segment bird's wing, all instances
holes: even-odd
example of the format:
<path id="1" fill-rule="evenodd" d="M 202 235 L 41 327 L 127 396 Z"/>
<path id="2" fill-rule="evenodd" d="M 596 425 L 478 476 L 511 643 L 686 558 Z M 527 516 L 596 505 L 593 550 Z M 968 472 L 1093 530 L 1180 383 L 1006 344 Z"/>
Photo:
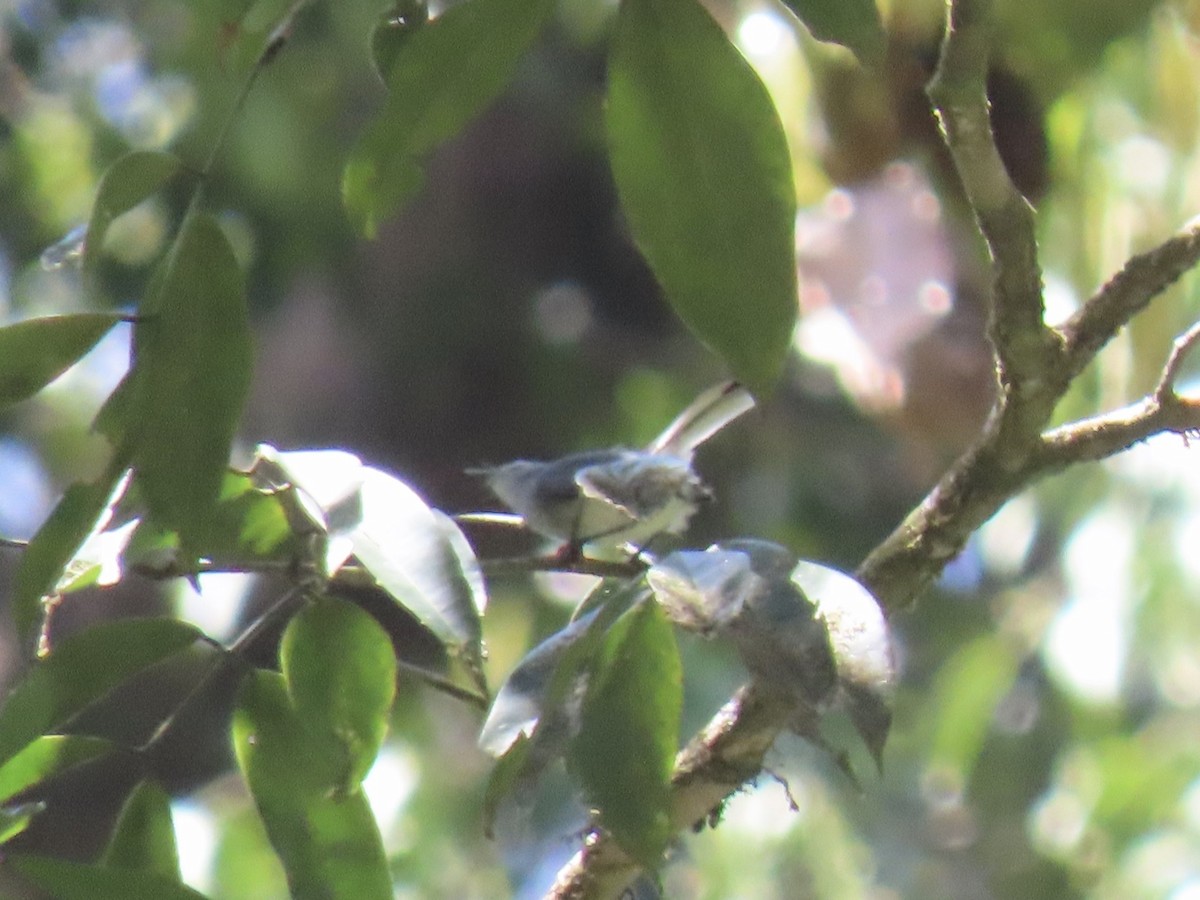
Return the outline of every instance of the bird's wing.
<path id="1" fill-rule="evenodd" d="M 709 496 L 707 491 L 686 461 L 667 455 L 630 452 L 612 461 L 579 469 L 575 478 L 581 492 L 586 497 L 607 502 L 635 520 L 644 520 L 660 512 L 670 504 L 681 501 L 694 504 Z"/>

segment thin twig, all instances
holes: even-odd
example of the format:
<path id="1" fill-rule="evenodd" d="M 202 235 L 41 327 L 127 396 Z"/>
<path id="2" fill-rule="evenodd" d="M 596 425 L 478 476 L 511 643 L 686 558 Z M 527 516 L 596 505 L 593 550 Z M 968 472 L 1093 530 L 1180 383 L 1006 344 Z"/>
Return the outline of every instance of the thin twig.
<path id="1" fill-rule="evenodd" d="M 1198 322 L 1174 340 L 1171 353 L 1164 368 L 1161 377 L 1153 395 L 1158 401 L 1163 402 L 1169 397 L 1175 395 L 1176 384 L 1184 362 L 1200 340 L 1200 322 Z"/>
<path id="2" fill-rule="evenodd" d="M 1069 381 L 1082 372 L 1104 345 L 1141 310 L 1200 261 L 1200 220 L 1193 219 L 1180 231 L 1151 250 L 1133 257 L 1074 314 L 1060 329 L 1064 337 L 1066 363 L 1063 374 Z"/>

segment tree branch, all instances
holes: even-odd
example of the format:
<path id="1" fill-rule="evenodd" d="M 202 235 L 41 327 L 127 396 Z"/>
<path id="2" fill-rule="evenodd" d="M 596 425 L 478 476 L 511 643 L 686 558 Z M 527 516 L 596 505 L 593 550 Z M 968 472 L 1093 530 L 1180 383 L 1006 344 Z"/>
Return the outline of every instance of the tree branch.
<path id="1" fill-rule="evenodd" d="M 947 22 L 938 65 L 927 89 L 957 171 L 992 259 L 993 279 L 989 337 L 997 361 L 1000 384 L 1010 391 L 1023 392 L 1026 385 L 1037 386 L 1042 374 L 1059 352 L 1060 338 L 1043 324 L 1044 306 L 1032 208 L 1015 187 L 1000 156 L 993 137 L 986 87 L 990 45 L 989 22 L 990 0 L 958 0 L 949 4 Z"/>
<path id="2" fill-rule="evenodd" d="M 1193 219 L 1179 232 L 1150 251 L 1134 256 L 1073 315 L 1060 329 L 1064 339 L 1066 362 L 1064 373 L 1071 380 L 1084 369 L 1107 342 L 1154 298 L 1161 293 L 1200 261 L 1200 219 Z"/>

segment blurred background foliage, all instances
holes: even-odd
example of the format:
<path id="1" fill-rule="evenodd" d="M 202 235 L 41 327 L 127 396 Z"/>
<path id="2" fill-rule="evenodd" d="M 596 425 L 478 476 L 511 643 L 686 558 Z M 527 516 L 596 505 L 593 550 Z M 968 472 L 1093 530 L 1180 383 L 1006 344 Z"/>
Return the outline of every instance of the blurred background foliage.
<path id="1" fill-rule="evenodd" d="M 430 158 L 425 192 L 368 243 L 352 232 L 338 194 L 345 156 L 384 94 L 369 61 L 368 36 L 381 2 L 314 3 L 250 97 L 208 195 L 244 262 L 258 335 L 256 381 L 241 431 L 247 446 L 344 447 L 399 473 L 451 512 L 491 505 L 464 467 L 651 437 L 699 388 L 723 373 L 673 318 L 628 237 L 607 169 L 600 108 L 613 2 L 561 0 L 556 18 L 499 102 Z M 785 738 L 768 759 L 774 773 L 730 802 L 717 829 L 684 839 L 665 875 L 667 897 L 1200 898 L 1200 468 L 1186 442 L 1166 437 L 1036 486 L 989 521 L 916 609 L 895 619 L 903 670 L 884 776 L 857 790 L 821 754 Z M 889 43 L 879 69 L 862 69 L 844 49 L 816 43 L 780 5 L 766 0 L 711 0 L 708 6 L 768 82 L 787 128 L 797 175 L 801 322 L 786 380 L 760 410 L 711 443 L 698 462 L 720 498 L 697 522 L 689 542 L 746 534 L 782 541 L 804 556 L 852 569 L 970 441 L 989 408 L 994 383 L 983 330 L 987 263 L 921 91 L 936 54 L 943 10 L 940 0 L 891 0 L 881 5 Z M 86 292 L 58 240 L 86 220 L 99 173 L 128 148 L 170 148 L 199 165 L 247 69 L 238 40 L 268 22 L 271 5 L 240 0 L 66 2 L 0 1 L 0 306 L 6 318 L 133 305 L 181 214 L 182 194 L 145 203 L 113 225 L 98 284 Z M 1049 318 L 1062 320 L 1132 253 L 1152 247 L 1200 209 L 1200 5 L 1193 0 L 1009 0 L 999 4 L 990 91 L 998 141 L 1015 181 L 1037 206 Z M 475 748 L 478 714 L 413 682 L 400 692 L 391 738 L 367 783 L 403 897 L 537 897 L 568 854 L 583 817 L 563 777 L 501 814 L 495 841 L 483 836 L 479 810 L 489 761 Z M 214 898 L 283 897 L 286 886 L 231 763 L 221 723 L 229 708 L 225 684 L 164 756 L 187 879 Z M 119 330 L 48 390 L 0 417 L 0 535 L 28 538 L 67 481 L 104 464 L 103 446 L 85 427 L 127 363 L 127 335 Z M 1060 413 L 1066 420 L 1139 398 L 1155 383 L 1173 336 L 1198 318 L 1197 280 L 1190 276 L 1136 319 L 1083 375 Z M 107 617 L 172 608 L 218 637 L 230 636 L 269 587 L 230 575 L 202 579 L 202 591 L 137 581 L 71 596 L 55 622 L 62 634 Z M 51 808 L 18 840 L 22 848 L 85 859 L 98 850 L 135 775 L 114 762 L 104 778 L 63 776 Z M 485 627 L 495 685 L 533 641 L 564 621 L 579 585 L 553 578 L 497 582 Z M 144 734 L 181 696 L 194 673 L 173 670 L 130 686 L 91 716 L 114 734 Z M 722 649 L 685 640 L 685 733 L 703 723 L 744 675 Z M 507 536 L 478 535 L 485 557 L 528 548 Z M 0 661 L 10 678 L 18 656 L 6 631 Z M 0 556 L 0 597 L 16 561 Z"/>

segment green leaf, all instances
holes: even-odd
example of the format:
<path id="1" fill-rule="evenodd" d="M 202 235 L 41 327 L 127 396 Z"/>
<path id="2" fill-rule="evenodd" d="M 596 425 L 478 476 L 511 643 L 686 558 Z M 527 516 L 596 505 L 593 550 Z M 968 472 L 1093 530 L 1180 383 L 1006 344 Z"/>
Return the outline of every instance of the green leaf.
<path id="1" fill-rule="evenodd" d="M 470 546 L 452 519 L 432 508 L 404 482 L 379 469 L 363 467 L 360 493 L 361 519 L 349 534 L 353 553 L 378 582 L 390 594 L 442 640 L 465 649 L 471 659 L 478 658 L 482 631 L 480 617 L 486 604 L 486 591 L 479 565 Z"/>
<path id="2" fill-rule="evenodd" d="M 124 473 L 118 465 L 112 464 L 102 477 L 90 484 L 77 483 L 70 486 L 48 518 L 25 548 L 15 576 L 11 600 L 13 615 L 21 646 L 31 646 L 43 614 L 42 599 L 54 592 L 68 565 L 91 534 L 106 524 L 107 512 L 123 493 Z"/>
<path id="3" fill-rule="evenodd" d="M 0 846 L 25 831 L 35 815 L 44 810 L 46 805 L 44 802 L 33 802 L 0 808 Z"/>
<path id="4" fill-rule="evenodd" d="M 505 755 L 522 735 L 531 736 L 544 716 L 557 714 L 586 673 L 609 628 L 632 604 L 645 595 L 644 588 L 610 580 L 603 583 L 586 598 L 579 614 L 563 628 L 546 638 L 528 652 L 508 676 L 495 698 L 478 739 L 479 746 L 494 756 Z"/>
<path id="5" fill-rule="evenodd" d="M 156 782 L 145 780 L 136 785 L 122 808 L 115 830 L 103 858 L 103 863 L 114 868 L 134 869 L 153 873 L 174 881 L 180 881 L 179 862 L 169 796 Z"/>
<path id="6" fill-rule="evenodd" d="M 73 315 L 53 316 L 30 319 L 0 328 L 0 407 L 29 398 L 67 370 L 90 350 L 120 319 L 113 313 L 82 313 Z"/>
<path id="7" fill-rule="evenodd" d="M 238 692 L 233 724 L 233 737 L 237 759 L 273 845 L 286 870 L 292 896 L 298 900 L 373 900 L 391 900 L 392 886 L 380 835 L 363 792 L 340 794 L 328 788 L 336 767 L 316 744 L 289 700 L 284 677 L 276 673 L 256 670 L 249 673 Z"/>
<path id="8" fill-rule="evenodd" d="M 0 767 L 0 801 L 4 801 L 66 770 L 111 752 L 113 748 L 111 742 L 100 738 L 72 735 L 48 735 L 36 739 Z"/>
<path id="9" fill-rule="evenodd" d="M 627 612 L 610 630 L 602 648 L 583 705 L 580 731 L 571 749 L 569 763 L 580 778 L 589 801 L 598 809 L 599 822 L 628 854 L 650 869 L 656 868 L 673 833 L 669 812 L 671 771 L 678 743 L 682 695 L 682 672 L 677 646 L 670 624 L 657 604 L 645 601 Z"/>
<path id="10" fill-rule="evenodd" d="M 863 64 L 876 65 L 882 61 L 886 39 L 879 12 L 874 0 L 784 0 L 784 2 L 818 40 L 840 44 L 850 49 Z"/>
<path id="11" fill-rule="evenodd" d="M 333 742 L 344 763 L 333 787 L 343 793 L 356 791 L 377 755 L 387 731 L 389 714 L 394 700 L 397 664 L 390 638 L 371 616 L 352 603 L 320 597 L 294 617 L 286 629 L 280 645 L 280 663 L 293 706 L 314 740 Z"/>
<path id="12" fill-rule="evenodd" d="M 226 471 L 214 513 L 214 527 L 208 541 L 200 548 L 204 557 L 216 559 L 245 559 L 253 557 L 278 557 L 286 551 L 294 534 L 285 514 L 278 495 L 260 490 L 246 474 Z"/>
<path id="13" fill-rule="evenodd" d="M 955 773 L 966 780 L 972 771 L 993 723 L 996 707 L 1011 688 L 1018 674 L 1019 660 L 1014 648 L 1000 636 L 984 635 L 961 647 L 941 668 L 937 675 L 928 708 L 936 719 L 930 731 L 932 742 L 929 755 L 932 764 Z"/>
<path id="14" fill-rule="evenodd" d="M 64 860 L 30 856 L 10 856 L 4 861 L 24 877 L 58 900 L 206 900 L 203 895 L 179 882 L 154 872 L 131 869 L 113 868 Z"/>
<path id="15" fill-rule="evenodd" d="M 419 190 L 423 180 L 421 161 L 431 150 L 454 135 L 489 104 L 509 82 L 520 59 L 540 31 L 554 4 L 553 0 L 470 0 L 452 7 L 406 36 L 402 47 L 396 48 L 387 81 L 389 93 L 385 106 L 366 131 L 350 157 L 343 176 L 343 199 L 351 216 L 366 235 L 375 236 L 379 223 Z"/>
<path id="16" fill-rule="evenodd" d="M 766 393 L 778 377 L 789 349 L 798 307 L 794 241 L 795 197 L 788 146 L 775 107 L 759 77 L 697 0 L 623 0 L 610 56 L 606 123 L 615 182 L 633 236 L 679 316 L 696 335 L 726 361 L 736 377 L 756 393 Z"/>
<path id="17" fill-rule="evenodd" d="M 188 647 L 203 635 L 191 625 L 172 619 L 126 619 L 103 623 L 63 640 L 49 655 L 34 664 L 8 695 L 0 709 L 0 761 L 8 760 L 39 736 L 58 727 L 132 675 Z"/>
<path id="18" fill-rule="evenodd" d="M 394 0 L 392 7 L 381 14 L 371 33 L 371 58 L 378 75 L 386 83 L 402 48 L 407 44 L 409 38 L 428 22 L 429 10 L 424 0 Z"/>
<path id="19" fill-rule="evenodd" d="M 138 481 L 153 517 L 162 525 L 178 532 L 185 549 L 201 544 L 214 529 L 214 509 L 229 460 L 231 442 L 249 384 L 252 350 L 241 276 L 232 249 L 216 221 L 208 215 L 189 215 L 172 251 L 155 307 L 136 327 L 135 338 L 138 347 L 136 407 L 140 422 L 134 461 Z"/>
<path id="20" fill-rule="evenodd" d="M 533 748 L 533 738 L 526 733 L 518 733 L 515 739 L 501 755 L 490 773 L 485 789 L 482 807 L 483 826 L 485 835 L 492 839 L 495 819 L 501 804 L 511 794 L 515 793 L 522 783 L 529 778 L 529 767 L 531 752 Z"/>
<path id="21" fill-rule="evenodd" d="M 87 231 L 83 265 L 89 269 L 94 266 L 102 251 L 105 236 L 112 221 L 157 192 L 183 168 L 183 163 L 175 156 L 166 152 L 141 150 L 128 153 L 115 161 L 102 176 Z"/>

